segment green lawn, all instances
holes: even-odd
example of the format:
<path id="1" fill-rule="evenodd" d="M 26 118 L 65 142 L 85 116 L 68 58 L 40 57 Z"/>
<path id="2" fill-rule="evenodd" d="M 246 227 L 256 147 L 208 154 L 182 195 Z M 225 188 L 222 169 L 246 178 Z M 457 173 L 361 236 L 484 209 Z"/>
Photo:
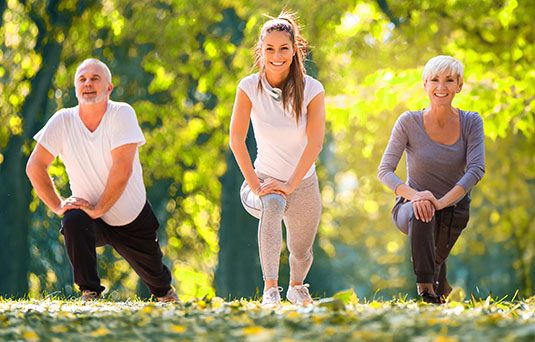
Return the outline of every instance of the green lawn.
<path id="1" fill-rule="evenodd" d="M 180 304 L 163 304 L 139 301 L 116 302 L 107 300 L 84 303 L 77 300 L 12 300 L 0 299 L 0 340 L 11 341 L 168 341 L 314 341 L 438 341 L 442 342 L 465 341 L 535 341 L 535 297 L 521 301 L 474 300 L 462 302 L 451 302 L 442 306 L 429 305 L 420 302 L 399 300 L 362 302 L 352 295 L 343 294 L 337 298 L 328 298 L 308 307 L 296 307 L 286 303 L 278 310 L 266 310 L 261 308 L 257 301 L 237 300 L 228 303 L 219 298 L 208 300 L 195 300 Z"/>

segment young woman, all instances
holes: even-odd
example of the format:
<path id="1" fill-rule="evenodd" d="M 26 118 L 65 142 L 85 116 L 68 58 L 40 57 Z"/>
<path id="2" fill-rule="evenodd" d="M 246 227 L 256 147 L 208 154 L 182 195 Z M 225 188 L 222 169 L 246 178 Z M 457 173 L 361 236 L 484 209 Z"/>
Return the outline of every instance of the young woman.
<path id="1" fill-rule="evenodd" d="M 423 83 L 431 104 L 423 110 L 405 112 L 397 120 L 378 169 L 378 179 L 398 195 L 392 214 L 394 223 L 405 234 L 409 234 L 413 265 L 419 295 L 427 302 L 442 303 L 452 290 L 446 278 L 446 259 L 459 236 L 468 223 L 470 199 L 469 193 L 473 186 L 482 178 L 485 170 L 483 121 L 477 112 L 465 111 L 452 107 L 452 101 L 455 95 L 461 91 L 463 84 L 463 66 L 460 61 L 449 56 L 437 56 L 428 61 L 423 72 Z M 408 178 L 405 184 L 394 172 L 404 151 L 407 155 L 407 164 Z"/>
<path id="2" fill-rule="evenodd" d="M 281 221 L 284 220 L 287 231 L 287 243 L 290 254 L 290 282 L 286 297 L 292 304 L 307 305 L 313 302 L 308 290 L 309 284 L 303 284 L 313 260 L 312 247 L 319 223 L 321 212 L 321 201 L 314 163 L 322 148 L 325 122 L 324 91 L 321 83 L 306 74 L 304 62 L 307 51 L 307 42 L 301 35 L 300 28 L 292 13 L 283 11 L 279 17 L 268 21 L 262 27 L 255 51 L 255 63 L 260 72 L 245 77 L 239 83 L 230 126 L 230 146 L 245 179 L 240 192 L 242 203 L 248 212 L 259 219 L 258 233 L 260 258 L 264 281 L 264 290 L 262 302 L 263 307 L 279 307 L 281 302 L 278 284 L 279 261 L 282 244 L 282 230 Z M 245 142 L 250 120 L 252 122 L 257 148 L 257 156 L 253 167 Z"/>

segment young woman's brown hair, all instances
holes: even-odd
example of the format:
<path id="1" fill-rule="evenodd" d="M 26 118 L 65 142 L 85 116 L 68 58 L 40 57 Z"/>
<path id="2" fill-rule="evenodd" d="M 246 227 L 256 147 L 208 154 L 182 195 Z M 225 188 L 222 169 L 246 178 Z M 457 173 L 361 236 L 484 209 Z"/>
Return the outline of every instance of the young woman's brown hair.
<path id="1" fill-rule="evenodd" d="M 261 30 L 255 51 L 255 64 L 259 69 L 259 90 L 264 91 L 261 83 L 265 75 L 265 65 L 261 54 L 262 48 L 262 43 L 266 35 L 274 31 L 280 31 L 287 32 L 293 44 L 294 52 L 288 77 L 282 88 L 282 101 L 284 109 L 293 114 L 298 124 L 302 114 L 302 110 L 304 95 L 304 78 L 306 71 L 304 63 L 307 53 L 307 41 L 302 37 L 299 25 L 295 18 L 294 13 L 283 10 L 279 16 L 270 20 L 264 24 Z"/>

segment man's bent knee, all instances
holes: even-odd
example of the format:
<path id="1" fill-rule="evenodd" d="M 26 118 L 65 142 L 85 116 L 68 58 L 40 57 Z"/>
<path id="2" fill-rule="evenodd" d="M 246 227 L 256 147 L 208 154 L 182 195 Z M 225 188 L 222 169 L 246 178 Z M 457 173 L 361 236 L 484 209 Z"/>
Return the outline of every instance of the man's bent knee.
<path id="1" fill-rule="evenodd" d="M 65 235 L 80 229 L 85 229 L 89 228 L 92 224 L 92 220 L 83 210 L 79 209 L 74 209 L 72 210 L 66 211 L 62 220 L 62 224 L 61 233 Z"/>

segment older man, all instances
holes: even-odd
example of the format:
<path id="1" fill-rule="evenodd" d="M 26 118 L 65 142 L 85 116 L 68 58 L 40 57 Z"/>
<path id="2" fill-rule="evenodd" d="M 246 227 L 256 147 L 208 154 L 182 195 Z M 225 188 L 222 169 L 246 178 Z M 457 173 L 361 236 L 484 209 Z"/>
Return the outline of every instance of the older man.
<path id="1" fill-rule="evenodd" d="M 81 300 L 101 299 L 103 289 L 97 271 L 96 247 L 109 244 L 127 261 L 154 295 L 162 302 L 175 302 L 179 299 L 171 285 L 171 275 L 169 270 L 162 262 L 162 254 L 158 241 L 157 231 L 159 224 L 146 197 L 138 151 L 138 147 L 144 144 L 145 140 L 132 107 L 125 103 L 110 101 L 109 96 L 113 89 L 110 70 L 103 62 L 93 58 L 83 61 L 77 68 L 74 81 L 79 106 L 59 110 L 34 137 L 37 144 L 27 163 L 27 174 L 36 192 L 46 205 L 58 215 L 63 216 L 61 232 L 64 236 L 66 250 L 73 269 L 74 280 L 82 292 Z M 56 190 L 48 171 L 49 167 L 58 154 L 65 165 L 72 193 L 71 197 L 63 199 Z"/>

